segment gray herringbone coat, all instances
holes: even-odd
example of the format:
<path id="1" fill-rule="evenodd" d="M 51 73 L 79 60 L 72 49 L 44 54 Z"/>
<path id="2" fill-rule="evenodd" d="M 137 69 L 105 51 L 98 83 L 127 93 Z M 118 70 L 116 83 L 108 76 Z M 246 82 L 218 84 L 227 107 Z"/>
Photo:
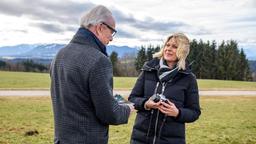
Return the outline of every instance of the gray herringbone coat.
<path id="1" fill-rule="evenodd" d="M 114 125 L 127 123 L 130 111 L 129 106 L 122 106 L 117 104 L 113 97 L 112 90 L 112 66 L 108 57 L 103 54 L 99 46 L 99 42 L 94 35 L 87 30 L 83 29 L 87 33 L 78 32 L 67 46 L 59 51 L 52 63 L 50 72 L 51 78 L 51 94 L 54 114 L 55 126 L 55 143 L 64 144 L 107 144 L 108 140 L 108 129 L 110 124 Z"/>

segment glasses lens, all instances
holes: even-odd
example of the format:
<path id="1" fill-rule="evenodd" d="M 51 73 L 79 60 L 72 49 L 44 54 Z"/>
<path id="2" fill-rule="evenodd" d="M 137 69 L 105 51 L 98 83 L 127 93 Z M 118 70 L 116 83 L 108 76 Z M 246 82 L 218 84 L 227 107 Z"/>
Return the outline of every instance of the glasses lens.
<path id="1" fill-rule="evenodd" d="M 114 37 L 116 33 L 116 31 L 113 31 L 112 33 L 112 37 Z"/>
<path id="2" fill-rule="evenodd" d="M 112 32 L 112 37 L 114 37 L 117 31 L 113 28 L 104 22 L 101 23 L 103 24 L 109 28 Z"/>

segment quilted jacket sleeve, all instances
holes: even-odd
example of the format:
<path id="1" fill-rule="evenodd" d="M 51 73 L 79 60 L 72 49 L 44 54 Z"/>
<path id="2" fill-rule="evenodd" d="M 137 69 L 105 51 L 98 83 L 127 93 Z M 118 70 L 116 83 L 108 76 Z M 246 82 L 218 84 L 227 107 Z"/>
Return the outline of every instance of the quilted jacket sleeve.
<path id="1" fill-rule="evenodd" d="M 145 110 L 144 105 L 145 101 L 146 103 L 147 98 L 144 97 L 144 71 L 142 71 L 139 76 L 131 93 L 128 99 L 130 102 L 134 103 L 135 109 L 140 110 Z"/>
<path id="2" fill-rule="evenodd" d="M 184 107 L 179 109 L 179 113 L 180 112 L 176 120 L 180 122 L 192 122 L 198 119 L 201 113 L 200 108 L 199 99 L 199 95 L 197 83 L 196 79 L 194 75 L 191 75 L 190 84 L 186 93 L 185 102 Z"/>

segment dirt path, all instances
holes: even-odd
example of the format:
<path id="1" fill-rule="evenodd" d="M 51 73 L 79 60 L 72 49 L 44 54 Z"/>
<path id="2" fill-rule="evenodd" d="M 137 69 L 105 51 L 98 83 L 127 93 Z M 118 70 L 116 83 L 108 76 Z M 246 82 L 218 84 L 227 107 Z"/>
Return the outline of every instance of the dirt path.
<path id="1" fill-rule="evenodd" d="M 0 90 L 0 96 L 50 96 L 50 91 L 48 90 Z M 199 92 L 200 96 L 256 96 L 256 91 L 201 91 Z M 117 93 L 122 95 L 127 96 L 131 93 L 130 92 L 129 90 L 115 90 L 114 93 Z"/>

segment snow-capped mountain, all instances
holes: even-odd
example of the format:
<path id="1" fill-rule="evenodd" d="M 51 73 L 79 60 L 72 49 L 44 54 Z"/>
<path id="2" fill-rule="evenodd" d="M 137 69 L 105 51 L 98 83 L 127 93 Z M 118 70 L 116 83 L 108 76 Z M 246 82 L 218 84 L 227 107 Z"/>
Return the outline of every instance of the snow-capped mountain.
<path id="1" fill-rule="evenodd" d="M 59 50 L 65 46 L 64 44 L 58 44 L 52 43 L 54 44 L 25 44 L 13 46 L 8 46 L 0 47 L 0 57 L 3 58 L 13 59 L 20 58 L 32 59 L 36 58 L 43 59 L 51 59 L 56 55 Z M 136 54 L 138 50 L 136 49 L 138 48 L 133 48 L 126 46 L 120 46 L 110 45 L 108 46 L 107 47 L 107 53 L 110 55 L 113 51 L 117 52 L 119 57 L 121 57 L 125 55 L 126 54 Z"/>

